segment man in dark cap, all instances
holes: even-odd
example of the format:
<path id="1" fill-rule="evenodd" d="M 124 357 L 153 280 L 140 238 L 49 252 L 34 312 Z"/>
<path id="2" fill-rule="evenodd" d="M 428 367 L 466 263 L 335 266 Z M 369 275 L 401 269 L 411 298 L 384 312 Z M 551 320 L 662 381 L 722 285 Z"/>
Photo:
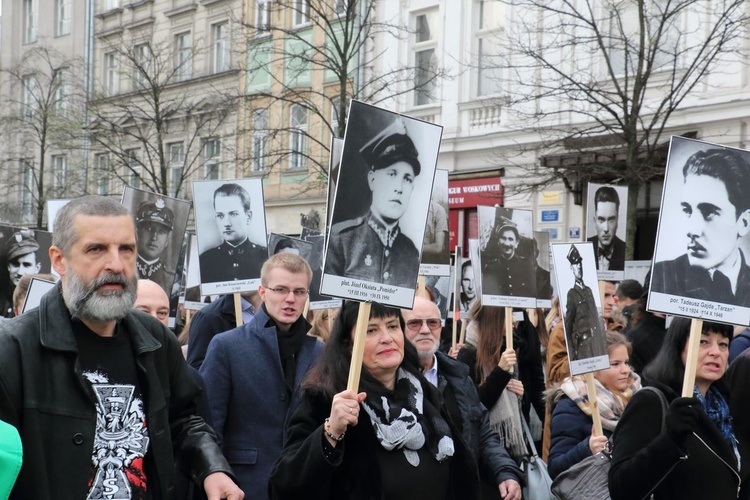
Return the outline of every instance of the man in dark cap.
<path id="1" fill-rule="evenodd" d="M 22 276 L 29 274 L 39 273 L 41 268 L 41 263 L 38 261 L 36 253 L 40 248 L 31 230 L 21 230 L 14 233 L 8 240 L 5 247 L 9 284 L 2 301 L 2 315 L 9 318 L 14 316 L 13 309 L 12 295 Z"/>
<path id="2" fill-rule="evenodd" d="M 410 238 L 401 232 L 399 221 L 409 207 L 415 177 L 419 175 L 421 168 L 416 148 L 408 135 L 403 121 L 397 120 L 360 149 L 360 153 L 370 168 L 367 174 L 368 185 L 373 195 L 369 211 L 366 215 L 332 225 L 325 267 L 325 274 L 348 277 L 360 280 L 410 288 L 415 288 L 419 264 L 419 252 Z"/>
<path id="3" fill-rule="evenodd" d="M 253 243 L 249 240 L 250 226 L 253 217 L 250 196 L 246 189 L 235 183 L 222 184 L 214 193 L 213 202 L 215 218 L 219 231 L 224 241 L 217 247 L 211 248 L 200 254 L 199 259 L 201 279 L 201 283 L 211 283 L 250 279 L 259 279 L 261 267 L 268 257 L 266 246 Z"/>
<path id="4" fill-rule="evenodd" d="M 564 324 L 568 347 L 569 356 L 572 361 L 601 356 L 607 354 L 606 345 L 602 324 L 598 314 L 593 293 L 590 287 L 586 286 L 583 281 L 582 257 L 575 245 L 571 245 L 567 258 L 576 281 L 567 293 L 566 310 L 564 317 Z"/>
<path id="5" fill-rule="evenodd" d="M 533 262 L 517 253 L 520 237 L 516 223 L 499 214 L 485 248 L 481 255 L 482 263 L 483 295 L 513 296 L 524 297 L 535 297 L 536 283 L 536 276 Z"/>
<path id="6" fill-rule="evenodd" d="M 170 294 L 175 274 L 175 269 L 168 269 L 161 257 L 170 240 L 174 221 L 174 212 L 166 206 L 165 201 L 159 197 L 155 202 L 149 201 L 142 203 L 136 215 L 137 243 L 138 252 L 136 265 L 139 278 L 152 280 L 161 286 L 167 294 Z"/>

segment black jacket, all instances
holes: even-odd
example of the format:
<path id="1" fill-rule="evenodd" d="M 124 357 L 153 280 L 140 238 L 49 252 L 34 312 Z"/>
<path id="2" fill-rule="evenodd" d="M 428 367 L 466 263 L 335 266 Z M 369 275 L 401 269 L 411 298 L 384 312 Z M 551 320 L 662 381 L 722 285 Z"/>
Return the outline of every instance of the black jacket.
<path id="1" fill-rule="evenodd" d="M 331 399 L 321 394 L 304 391 L 301 403 L 288 422 L 284 452 L 275 465 L 269 481 L 269 495 L 271 499 L 382 500 L 380 469 L 378 457 L 378 442 L 371 422 L 365 411 L 360 412 L 358 425 L 347 429 L 345 439 L 338 444 L 342 451 L 335 461 L 327 460 L 324 451 L 323 423 L 331 412 Z M 443 416 L 451 425 L 455 451 L 450 460 L 450 482 L 451 498 L 460 499 L 478 499 L 479 479 L 477 473 L 477 465 L 461 435 L 443 410 Z"/>
<path id="2" fill-rule="evenodd" d="M 188 364 L 197 370 L 202 365 L 211 340 L 220 333 L 237 328 L 235 315 L 233 294 L 225 294 L 196 312 L 191 321 L 187 357 Z"/>
<path id="3" fill-rule="evenodd" d="M 43 297 L 40 307 L 0 325 L 0 419 L 14 425 L 21 435 L 24 451 L 23 467 L 10 498 L 42 500 L 86 498 L 97 417 L 95 394 L 81 373 L 70 317 L 58 286 Z M 121 321 L 130 338 L 144 399 L 150 441 L 146 461 L 149 489 L 155 499 L 169 499 L 175 493 L 175 461 L 200 485 L 209 473 L 224 472 L 231 475 L 231 469 L 221 453 L 212 430 L 197 414 L 198 387 L 192 380 L 175 336 L 152 317 L 138 311 L 132 311 Z"/>
<path id="4" fill-rule="evenodd" d="M 469 376 L 469 370 L 466 365 L 453 359 L 441 352 L 437 352 L 439 384 L 438 388 L 444 398 L 448 412 L 454 424 L 461 432 L 464 440 L 473 454 L 477 457 L 482 478 L 494 487 L 492 491 L 497 492 L 497 485 L 511 478 L 522 485 L 522 472 L 504 448 L 497 434 L 490 429 L 488 411 L 481 403 L 473 382 Z"/>
<path id="5" fill-rule="evenodd" d="M 748 477 L 748 457 L 743 446 L 739 447 L 742 457 L 742 471 L 738 474 L 734 452 L 705 412 L 699 410 L 699 426 L 687 437 L 683 446 L 678 446 L 662 428 L 662 406 L 657 394 L 642 390 L 633 395 L 616 427 L 613 437 L 614 446 L 609 477 L 609 484 L 612 500 L 642 499 L 654 489 L 654 499 L 727 499 L 748 498 L 747 487 L 740 494 L 739 487 Z M 651 383 L 664 393 L 669 403 L 678 396 L 675 391 L 662 384 Z"/>

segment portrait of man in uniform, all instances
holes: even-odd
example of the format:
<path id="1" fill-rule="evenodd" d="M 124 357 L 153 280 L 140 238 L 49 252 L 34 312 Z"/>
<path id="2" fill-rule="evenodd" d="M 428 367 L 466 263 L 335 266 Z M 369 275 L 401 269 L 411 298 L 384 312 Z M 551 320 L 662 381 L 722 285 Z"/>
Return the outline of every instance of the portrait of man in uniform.
<path id="1" fill-rule="evenodd" d="M 163 198 L 158 198 L 154 201 L 146 201 L 141 204 L 136 213 L 137 251 L 136 269 L 140 279 L 148 279 L 158 284 L 165 292 L 170 293 L 175 277 L 175 269 L 167 265 L 163 259 L 163 255 L 170 241 L 174 225 L 174 213 L 166 204 Z"/>
<path id="2" fill-rule="evenodd" d="M 2 306 L 2 316 L 10 318 L 14 316 L 12 295 L 16 287 L 23 276 L 43 272 L 49 272 L 49 262 L 44 249 L 48 249 L 52 234 L 28 229 L 22 229 L 5 226 L 2 232 L 7 235 L 2 248 L 7 275 L 3 281 Z M 40 243 L 40 237 L 44 238 L 46 245 Z"/>
<path id="3" fill-rule="evenodd" d="M 576 245 L 570 245 L 567 257 L 574 280 L 573 286 L 568 289 L 564 312 L 564 325 L 570 361 L 574 361 L 607 355 L 606 341 L 602 323 L 592 289 L 583 281 L 583 259 Z"/>
<path id="4" fill-rule="evenodd" d="M 197 226 L 198 245 L 205 248 L 205 241 L 210 240 L 209 233 L 213 236 L 218 231 L 222 240 L 218 245 L 213 244 L 199 254 L 200 275 L 202 284 L 234 281 L 260 278 L 260 271 L 263 264 L 268 257 L 268 252 L 264 238 L 262 243 L 252 241 L 250 237 L 253 229 L 258 233 L 265 235 L 265 226 L 262 196 L 253 201 L 247 189 L 238 182 L 222 182 L 210 196 L 214 227 Z M 216 181 L 210 182 L 194 183 L 196 197 L 200 196 L 197 192 L 199 184 L 202 188 L 209 184 L 215 185 Z M 257 215 L 259 219 L 258 224 L 262 226 L 262 232 L 253 226 Z M 199 206 L 196 202 L 196 210 L 208 212 L 209 207 Z M 209 219 L 204 215 L 201 220 L 205 221 Z"/>
<path id="5" fill-rule="evenodd" d="M 480 253 L 482 285 L 482 296 L 531 297 L 534 308 L 536 304 L 536 268 L 534 258 L 531 254 L 533 247 L 533 233 L 530 227 L 523 228 L 528 237 L 523 237 L 517 223 L 513 218 L 515 210 L 499 207 L 478 207 L 479 224 L 483 227 L 491 226 L 480 233 L 481 244 Z M 522 239 L 527 243 L 521 246 Z M 528 217 L 529 226 L 532 218 Z"/>
<path id="6" fill-rule="evenodd" d="M 651 276 L 650 291 L 654 292 L 750 308 L 750 268 L 741 247 L 750 229 L 750 194 L 747 187 L 750 182 L 750 154 L 742 151 L 705 145 L 693 153 L 681 164 L 681 180 L 674 190 L 665 191 L 653 271 Z M 663 212 L 679 201 L 680 220 L 674 220 Z M 678 257 L 669 259 L 662 258 L 671 250 L 683 252 Z M 679 229 L 681 237 L 675 238 L 667 232 L 676 225 Z M 702 144 L 684 139 L 678 145 Z M 668 175 L 676 174 L 670 169 Z"/>
<path id="7" fill-rule="evenodd" d="M 420 274 L 431 275 L 446 275 L 449 271 L 450 256 L 449 245 L 449 228 L 447 207 L 448 203 L 448 172 L 444 170 L 436 170 L 432 194 L 430 201 L 422 251 L 421 263 L 423 264 Z"/>
<path id="8" fill-rule="evenodd" d="M 593 243 L 598 271 L 624 271 L 626 245 L 624 240 L 617 236 L 619 223 L 621 202 L 618 189 L 622 190 L 627 194 L 627 189 L 606 185 L 589 184 L 589 189 L 595 189 L 593 203 L 589 203 L 588 212 L 593 220 L 593 233 L 591 223 L 587 229 L 587 241 Z M 623 206 L 623 216 L 627 209 Z"/>

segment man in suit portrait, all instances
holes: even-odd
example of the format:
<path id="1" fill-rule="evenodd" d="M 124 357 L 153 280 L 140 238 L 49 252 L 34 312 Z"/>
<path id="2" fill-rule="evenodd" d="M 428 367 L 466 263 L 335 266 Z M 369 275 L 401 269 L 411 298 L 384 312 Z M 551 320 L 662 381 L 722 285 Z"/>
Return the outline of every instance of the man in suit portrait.
<path id="1" fill-rule="evenodd" d="M 218 229 L 224 241 L 219 246 L 208 249 L 199 255 L 199 264 L 202 283 L 213 283 L 256 278 L 260 277 L 260 269 L 267 257 L 267 249 L 265 245 L 253 243 L 249 239 L 251 223 L 253 215 L 250 196 L 246 189 L 235 183 L 222 184 L 213 194 L 213 206 Z"/>
<path id="2" fill-rule="evenodd" d="M 369 211 L 366 215 L 334 224 L 331 230 L 325 267 L 325 274 L 354 278 L 360 280 L 411 288 L 415 287 L 419 264 L 419 252 L 412 240 L 401 231 L 399 221 L 409 207 L 415 179 L 421 171 L 417 150 L 402 121 L 397 120 L 362 147 L 359 152 L 369 167 L 367 178 L 372 200 Z"/>
<path id="3" fill-rule="evenodd" d="M 535 297 L 536 287 L 536 275 L 533 262 L 517 251 L 521 238 L 516 224 L 502 215 L 498 215 L 481 257 L 482 263 L 483 295 L 515 296 L 522 297 Z"/>
<path id="4" fill-rule="evenodd" d="M 565 331 L 570 359 L 574 361 L 606 355 L 607 351 L 603 328 L 597 311 L 595 299 L 592 290 L 583 281 L 583 258 L 575 245 L 571 245 L 567 258 L 570 264 L 575 280 L 573 287 L 568 290 L 564 320 Z"/>
<path id="5" fill-rule="evenodd" d="M 603 186 L 596 190 L 594 198 L 594 218 L 597 235 L 586 240 L 594 244 L 594 253 L 597 260 L 597 269 L 602 271 L 609 270 L 615 270 L 620 271 L 624 270 L 625 256 L 625 242 L 617 237 L 618 222 L 620 201 L 617 191 L 612 186 Z"/>
<path id="6" fill-rule="evenodd" d="M 652 275 L 651 291 L 741 306 L 750 307 L 750 270 L 739 247 L 740 240 L 747 235 L 750 228 L 750 197 L 747 186 L 750 181 L 750 167 L 744 158 L 734 151 L 727 149 L 709 149 L 696 152 L 688 158 L 682 170 L 684 183 L 680 192 L 681 206 L 684 217 L 681 226 L 686 232 L 686 253 L 675 259 L 655 263 Z"/>

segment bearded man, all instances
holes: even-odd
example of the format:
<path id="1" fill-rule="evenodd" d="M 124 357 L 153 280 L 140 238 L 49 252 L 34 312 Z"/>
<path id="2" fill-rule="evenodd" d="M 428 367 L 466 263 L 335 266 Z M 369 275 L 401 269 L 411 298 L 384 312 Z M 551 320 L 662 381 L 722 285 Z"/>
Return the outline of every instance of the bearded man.
<path id="1" fill-rule="evenodd" d="M 85 498 L 170 499 L 175 486 L 175 462 L 206 490 L 208 498 L 242 499 L 243 494 L 230 477 L 231 470 L 218 447 L 212 430 L 197 414 L 198 387 L 192 380 L 174 335 L 154 318 L 133 309 L 136 296 L 136 235 L 132 217 L 126 208 L 108 197 L 89 196 L 70 201 L 56 216 L 52 247 L 49 251 L 52 266 L 61 277 L 59 285 L 43 297 L 40 307 L 0 326 L 0 419 L 18 428 L 25 453 L 22 469 L 10 497 L 20 499 Z"/>

